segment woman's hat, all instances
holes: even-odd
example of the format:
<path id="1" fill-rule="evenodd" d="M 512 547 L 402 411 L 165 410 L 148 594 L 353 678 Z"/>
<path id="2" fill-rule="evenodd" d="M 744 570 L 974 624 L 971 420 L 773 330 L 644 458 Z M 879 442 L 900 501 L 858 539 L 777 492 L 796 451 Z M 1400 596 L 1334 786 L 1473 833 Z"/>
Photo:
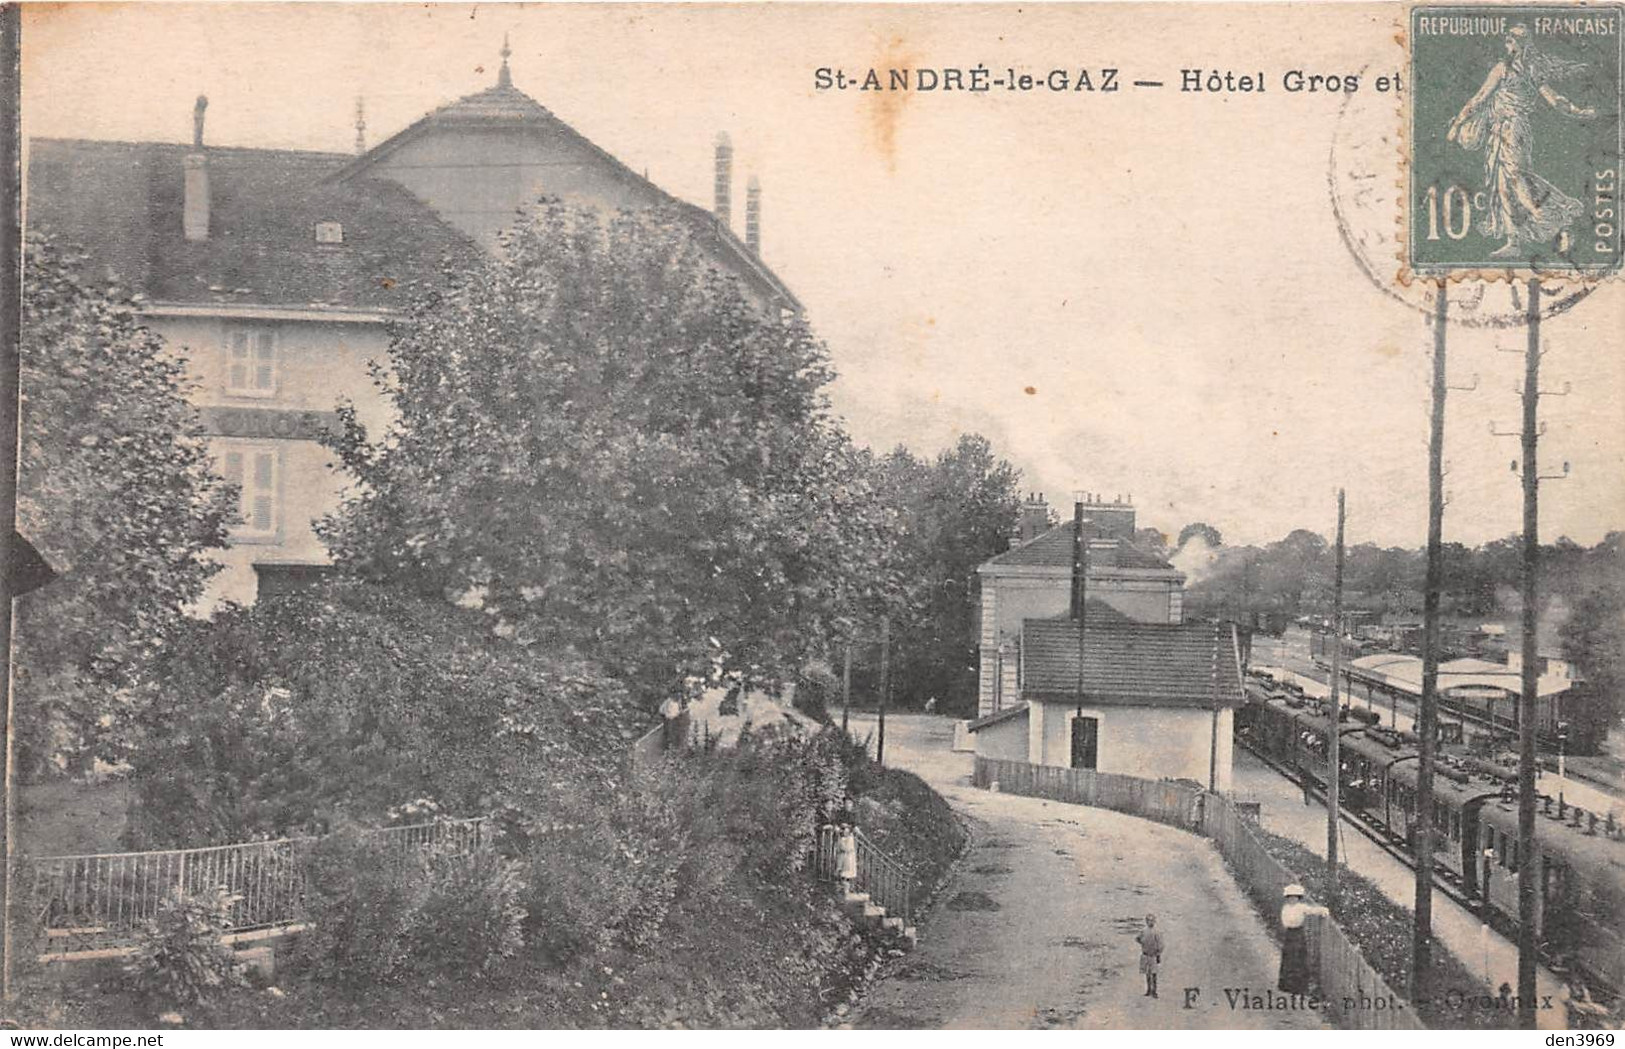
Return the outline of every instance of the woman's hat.
<path id="1" fill-rule="evenodd" d="M 1300 885 L 1295 883 L 1286 886 L 1283 892 L 1283 897 L 1301 897 L 1305 895 L 1305 889 Z"/>

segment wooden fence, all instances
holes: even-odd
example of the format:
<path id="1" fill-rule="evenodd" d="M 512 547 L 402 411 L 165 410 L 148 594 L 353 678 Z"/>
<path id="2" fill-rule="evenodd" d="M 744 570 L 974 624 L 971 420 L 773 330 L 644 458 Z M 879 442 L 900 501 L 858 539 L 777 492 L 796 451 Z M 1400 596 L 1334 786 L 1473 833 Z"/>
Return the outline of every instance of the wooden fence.
<path id="1" fill-rule="evenodd" d="M 972 782 L 984 788 L 998 782 L 1000 791 L 1110 809 L 1203 834 L 1215 843 L 1242 888 L 1258 903 L 1272 922 L 1277 921 L 1283 888 L 1299 879 L 1268 852 L 1253 831 L 1251 825 L 1226 798 L 1183 783 L 977 757 Z M 1422 1027 L 1415 1010 L 1394 993 L 1331 919 L 1306 921 L 1306 932 L 1322 998 L 1328 1003 L 1327 1012 L 1341 1028 L 1360 1030 L 1414 1030 Z"/>
<path id="2" fill-rule="evenodd" d="M 1189 830 L 1200 830 L 1204 793 L 1175 781 L 1153 781 L 1130 776 L 977 757 L 973 782 L 978 786 L 986 787 L 997 781 L 1002 791 L 1124 812 Z"/>
<path id="3" fill-rule="evenodd" d="M 305 892 L 304 851 L 318 839 L 303 837 L 190 849 L 88 855 L 25 857 L 23 861 L 31 917 L 43 933 L 42 956 L 52 960 L 127 946 L 142 923 L 155 917 L 162 902 L 174 888 L 190 893 L 219 886 L 235 896 L 230 922 L 234 934 L 285 927 L 302 920 Z M 433 822 L 363 832 L 403 855 L 438 847 L 466 853 L 488 842 L 485 818 Z"/>

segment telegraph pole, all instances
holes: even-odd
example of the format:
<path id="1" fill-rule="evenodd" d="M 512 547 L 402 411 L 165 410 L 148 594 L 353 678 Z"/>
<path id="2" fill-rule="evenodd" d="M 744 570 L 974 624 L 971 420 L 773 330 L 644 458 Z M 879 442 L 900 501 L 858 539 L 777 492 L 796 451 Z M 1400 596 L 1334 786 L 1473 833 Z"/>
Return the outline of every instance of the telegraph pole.
<path id="1" fill-rule="evenodd" d="M 1332 728 L 1329 735 L 1329 760 L 1327 806 L 1327 857 L 1328 867 L 1327 906 L 1336 916 L 1339 900 L 1338 870 L 1339 860 L 1338 850 L 1340 807 L 1340 738 L 1341 704 L 1339 693 L 1339 679 L 1342 661 L 1341 631 L 1345 548 L 1345 492 L 1341 487 L 1338 491 L 1334 589 L 1332 672 L 1330 686 Z"/>
<path id="2" fill-rule="evenodd" d="M 0 325 L 0 645 L 5 645 L 0 663 L 0 709 L 3 713 L 4 752 L 3 845 L 0 853 L 0 1008 L 9 1014 L 13 948 L 11 931 L 13 870 L 16 851 L 16 819 L 14 769 L 14 705 L 12 691 L 13 575 L 22 544 L 15 528 L 15 518 L 20 428 L 19 424 L 21 271 L 20 189 L 14 189 L 0 206 Z M 20 6 L 9 4 L 0 9 L 0 80 L 5 96 L 0 108 L 0 162 L 9 175 L 17 170 L 19 150 L 18 103 L 19 99 L 18 60 L 20 41 Z"/>
<path id="3" fill-rule="evenodd" d="M 1084 516 L 1084 503 L 1079 501 L 1074 503 L 1074 520 L 1071 607 L 1072 618 L 1078 623 L 1078 661 L 1076 718 L 1082 716 L 1086 682 L 1085 675 L 1086 642 L 1085 638 L 1088 556 L 1088 540 L 1085 534 L 1085 526 L 1091 521 Z M 1072 760 L 1069 740 L 1069 761 Z"/>
<path id="4" fill-rule="evenodd" d="M 1533 1030 L 1536 1025 L 1535 875 L 1537 865 L 1532 862 L 1534 833 L 1536 756 L 1534 720 L 1538 684 L 1537 583 L 1539 548 L 1538 523 L 1538 425 L 1541 287 L 1537 277 L 1528 281 L 1527 323 L 1528 331 L 1522 404 L 1522 480 L 1523 502 L 1522 596 L 1522 686 L 1518 712 L 1519 751 L 1518 806 L 1518 1027 Z"/>
<path id="5" fill-rule="evenodd" d="M 890 689 L 890 636 L 889 615 L 883 615 L 881 621 L 881 645 L 880 690 L 878 706 L 878 729 L 876 759 L 877 763 L 884 764 L 884 756 L 887 702 Z"/>
<path id="6" fill-rule="evenodd" d="M 843 660 L 842 689 L 842 731 L 844 736 L 848 732 L 851 694 L 852 646 L 849 640 L 844 647 Z"/>
<path id="7" fill-rule="evenodd" d="M 1422 688 L 1417 718 L 1417 730 L 1420 737 L 1417 794 L 1415 896 L 1410 996 L 1414 1000 L 1426 994 L 1426 980 L 1431 971 L 1432 923 L 1432 897 L 1434 870 L 1432 803 L 1437 727 L 1437 683 L 1439 659 L 1440 595 L 1442 584 L 1443 450 L 1446 395 L 1446 338 L 1448 315 L 1448 281 L 1440 280 L 1437 285 L 1432 382 L 1432 405 L 1429 450 L 1429 514 L 1425 580 Z"/>

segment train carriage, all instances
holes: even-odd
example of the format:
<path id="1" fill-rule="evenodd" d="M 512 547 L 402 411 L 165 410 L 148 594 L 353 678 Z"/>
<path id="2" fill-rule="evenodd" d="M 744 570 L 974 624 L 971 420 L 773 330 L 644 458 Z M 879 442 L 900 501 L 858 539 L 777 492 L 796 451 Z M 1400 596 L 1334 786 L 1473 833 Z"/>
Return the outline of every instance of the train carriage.
<path id="1" fill-rule="evenodd" d="M 1437 861 L 1471 892 L 1476 894 L 1480 871 L 1476 862 L 1480 813 L 1485 802 L 1502 797 L 1503 785 L 1441 763 L 1435 770 L 1432 798 L 1426 806 L 1417 805 L 1419 762 L 1411 761 L 1395 766 L 1390 776 L 1389 825 L 1393 832 L 1404 839 L 1414 855 L 1420 819 L 1431 818 L 1433 830 L 1433 851 Z"/>
<path id="2" fill-rule="evenodd" d="M 1324 789 L 1329 781 L 1329 739 L 1335 725 L 1342 738 L 1360 732 L 1365 726 L 1354 722 L 1335 723 L 1331 717 L 1307 710 L 1295 711 L 1292 721 L 1293 739 L 1289 754 L 1303 776 L 1313 781 L 1316 786 Z"/>
<path id="3" fill-rule="evenodd" d="M 1393 768 L 1400 763 L 1417 761 L 1418 751 L 1404 743 L 1397 734 L 1367 729 L 1359 733 L 1345 736 L 1342 741 L 1343 799 L 1347 807 L 1384 826 L 1392 825 L 1392 817 L 1388 810 L 1391 789 L 1389 783 Z"/>
<path id="4" fill-rule="evenodd" d="M 1537 816 L 1533 854 L 1519 856 L 1516 800 L 1485 804 L 1479 821 L 1478 862 L 1487 879 L 1490 906 L 1514 924 L 1518 921 L 1518 875 L 1523 862 L 1535 863 L 1535 937 L 1553 955 L 1580 971 L 1588 981 L 1618 989 L 1625 975 L 1625 861 L 1625 839 L 1595 827 L 1590 816 L 1564 820 L 1553 807 Z"/>
<path id="5" fill-rule="evenodd" d="M 1252 740 L 1255 745 L 1276 760 L 1290 761 L 1294 752 L 1295 742 L 1294 718 L 1298 712 L 1278 695 L 1273 695 L 1264 702 L 1255 705 L 1253 713 Z"/>

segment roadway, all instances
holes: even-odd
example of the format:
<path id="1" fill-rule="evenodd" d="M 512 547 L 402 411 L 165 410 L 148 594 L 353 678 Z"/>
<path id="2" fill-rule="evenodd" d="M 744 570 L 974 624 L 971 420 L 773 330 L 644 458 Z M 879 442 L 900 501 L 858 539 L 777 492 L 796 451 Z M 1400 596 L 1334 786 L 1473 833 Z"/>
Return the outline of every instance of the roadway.
<path id="1" fill-rule="evenodd" d="M 886 764 L 914 772 L 943 795 L 972 832 L 972 845 L 950 874 L 935 906 L 919 918 L 916 950 L 887 964 L 843 1022 L 857 1029 L 1323 1029 L 1327 1023 L 1316 1009 L 1238 1009 L 1226 990 L 1275 988 L 1280 956 L 1265 924 L 1209 842 L 1194 834 L 1112 811 L 978 789 L 970 784 L 973 756 L 952 751 L 953 721 L 938 716 L 892 715 L 888 718 Z M 1166 945 L 1159 998 L 1146 998 L 1136 938 L 1149 914 L 1155 914 Z M 852 715 L 852 734 L 862 740 L 875 729 L 872 714 Z"/>

